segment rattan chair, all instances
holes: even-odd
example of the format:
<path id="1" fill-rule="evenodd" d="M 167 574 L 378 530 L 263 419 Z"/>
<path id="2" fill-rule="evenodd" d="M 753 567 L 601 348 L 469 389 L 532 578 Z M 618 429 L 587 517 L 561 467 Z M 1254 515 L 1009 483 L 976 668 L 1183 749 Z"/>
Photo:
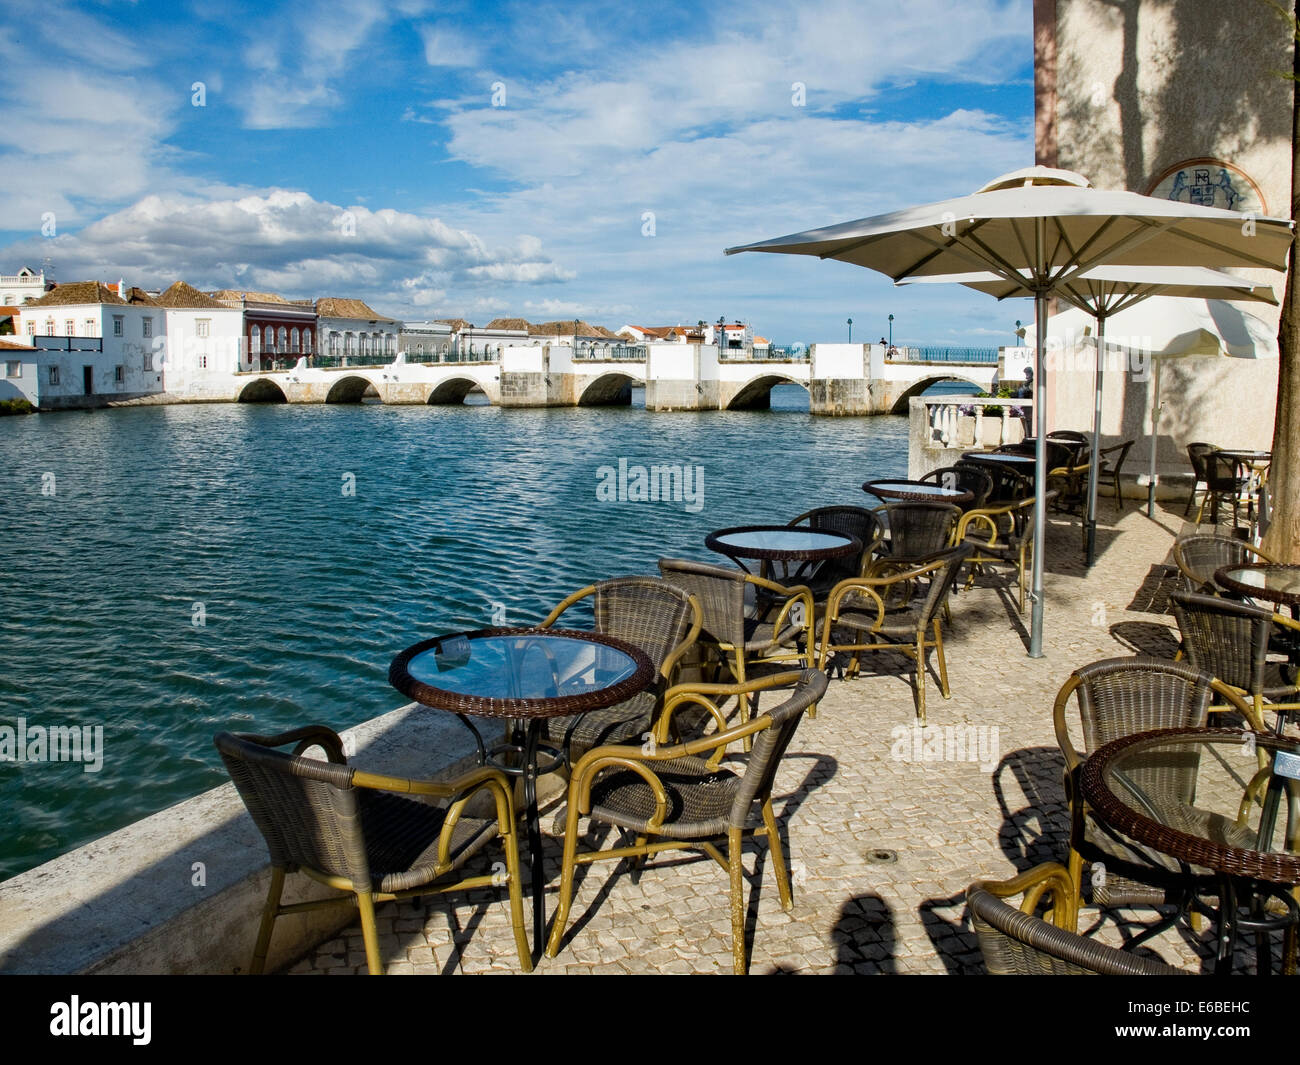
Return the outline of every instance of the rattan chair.
<path id="1" fill-rule="evenodd" d="M 881 552 L 868 568 L 867 575 L 895 569 L 897 563 L 931 558 L 952 546 L 956 525 L 962 514 L 961 508 L 951 504 L 924 502 L 900 502 L 887 504 L 877 509 L 885 515 L 889 537 Z"/>
<path id="2" fill-rule="evenodd" d="M 735 974 L 744 974 L 748 967 L 745 934 L 746 914 L 742 849 L 746 837 L 766 836 L 783 910 L 793 909 L 791 886 L 772 802 L 772 788 L 779 764 L 805 712 L 825 693 L 827 677 L 815 670 L 771 676 L 736 686 L 709 685 L 695 688 L 707 697 L 724 690 L 746 703 L 751 693 L 778 686 L 795 686 L 787 699 L 758 717 L 688 743 L 669 746 L 600 747 L 589 752 L 574 767 L 569 786 L 559 902 L 546 949 L 548 958 L 558 954 L 570 912 L 576 866 L 607 859 L 640 858 L 666 850 L 701 850 L 729 873 L 733 965 Z M 635 844 L 579 853 L 579 820 L 581 816 L 635 834 Z M 679 686 L 667 698 L 661 727 L 668 730 L 674 710 L 698 701 L 689 686 Z M 753 749 L 735 771 L 722 763 L 729 745 L 748 740 Z"/>
<path id="3" fill-rule="evenodd" d="M 1013 567 L 1018 587 L 1018 607 L 1020 614 L 1024 614 L 1031 571 L 1034 524 L 1034 498 L 1028 498 L 1013 503 L 969 511 L 959 521 L 955 535 L 958 543 L 970 544 L 972 552 L 968 559 L 969 569 L 966 588 L 973 586 L 975 578 L 989 563 L 1007 563 Z"/>
<path id="4" fill-rule="evenodd" d="M 926 725 L 925 673 L 928 650 L 935 649 L 942 697 L 950 699 L 940 613 L 961 568 L 973 550 L 969 544 L 946 550 L 924 562 L 890 575 L 849 579 L 836 586 L 828 598 L 826 610 L 822 618 L 818 668 L 825 670 L 831 656 L 849 652 L 848 676 L 856 677 L 862 652 L 892 651 L 907 654 L 913 661 L 918 723 Z M 894 593 L 905 588 L 908 594 L 898 598 Z M 912 591 L 919 582 L 924 590 Z"/>
<path id="5" fill-rule="evenodd" d="M 1033 496 L 1033 479 L 1004 464 L 981 463 L 976 460 L 963 459 L 956 464 L 957 468 L 975 467 L 988 475 L 993 482 L 993 489 L 984 502 L 986 507 L 999 506 Z"/>
<path id="6" fill-rule="evenodd" d="M 1242 471 L 1242 465 L 1239 460 L 1218 450 L 1213 450 L 1202 456 L 1206 487 L 1197 516 L 1196 525 L 1200 525 L 1207 503 L 1210 507 L 1212 521 L 1217 521 L 1217 510 L 1220 503 L 1226 501 L 1231 502 L 1234 528 L 1238 523 L 1242 495 L 1247 489 L 1249 481 Z"/>
<path id="7" fill-rule="evenodd" d="M 1239 711 L 1247 721 L 1259 725 L 1248 704 L 1236 692 L 1207 672 L 1183 663 L 1138 656 L 1102 660 L 1076 669 L 1059 691 L 1053 709 L 1056 737 L 1065 760 L 1064 787 L 1071 818 L 1068 866 L 1074 899 L 1079 900 L 1084 862 L 1103 863 L 1107 872 L 1093 885 L 1093 902 L 1100 907 L 1135 906 L 1176 906 L 1174 915 L 1148 929 L 1137 940 L 1148 938 L 1174 922 L 1191 903 L 1187 877 L 1176 862 L 1151 852 L 1150 857 L 1161 862 L 1160 868 L 1143 861 L 1122 836 L 1095 822 L 1085 806 L 1078 779 L 1086 756 L 1118 738 L 1155 729 L 1204 726 L 1215 694 L 1225 700 L 1221 709 Z M 1214 815 L 1192 808 L 1199 755 L 1195 751 L 1187 760 L 1167 761 L 1144 772 L 1134 781 L 1150 794 L 1166 796 L 1170 802 L 1184 802 L 1189 822 L 1208 822 Z M 1083 755 L 1076 749 L 1069 733 L 1066 710 L 1073 696 L 1077 703 L 1084 747 Z"/>
<path id="8" fill-rule="evenodd" d="M 664 558 L 658 563 L 662 578 L 698 599 L 703 616 L 702 642 L 711 647 L 738 684 L 745 684 L 756 667 L 813 667 L 815 654 L 815 602 L 811 589 L 805 585 L 788 586 L 729 567 L 689 560 Z M 750 714 L 750 700 L 742 699 L 740 709 L 742 723 Z"/>
<path id="9" fill-rule="evenodd" d="M 1190 509 L 1195 501 L 1197 492 L 1205 488 L 1206 484 L 1206 474 L 1204 457 L 1216 449 L 1215 445 L 1205 442 L 1194 442 L 1187 445 L 1187 455 L 1193 470 L 1194 482 L 1192 491 L 1186 503 L 1183 514 L 1184 518 L 1190 513 Z"/>
<path id="10" fill-rule="evenodd" d="M 657 683 L 625 701 L 605 709 L 548 719 L 546 736 L 552 743 L 563 744 L 571 759 L 599 744 L 628 742 L 651 730 L 655 713 L 665 687 L 673 682 L 678 665 L 699 638 L 703 617 L 699 602 L 676 585 L 648 575 L 607 579 L 574 592 L 554 608 L 539 627 L 550 628 L 569 610 L 590 597 L 595 632 L 620 639 L 644 651 L 658 671 Z"/>
<path id="11" fill-rule="evenodd" d="M 863 544 L 861 555 L 826 560 L 806 582 L 811 590 L 815 601 L 821 601 L 840 580 L 863 574 L 880 548 L 884 535 L 884 529 L 880 518 L 873 510 L 849 505 L 838 505 L 816 508 L 800 515 L 787 523 L 791 527 L 802 527 L 854 536 Z"/>
<path id="12" fill-rule="evenodd" d="M 503 772 L 485 767 L 448 782 L 408 779 L 368 773 L 347 765 L 340 736 L 324 726 L 312 725 L 273 736 L 218 734 L 213 741 L 242 799 L 267 844 L 271 861 L 271 882 L 250 966 L 251 974 L 263 971 L 275 920 L 280 916 L 353 901 L 358 908 L 369 973 L 382 974 L 374 903 L 409 897 L 502 886 L 499 862 L 490 873 L 448 880 L 494 839 L 500 838 L 504 852 L 505 880 L 520 967 L 529 972 L 533 966 L 524 927 L 511 785 Z M 295 871 L 352 895 L 281 905 L 285 875 Z M 469 803 L 481 794 L 494 801 L 494 817 L 471 815 Z M 306 751 L 319 747 L 329 761 L 305 757 Z M 440 806 L 402 796 L 421 796 L 442 801 Z M 292 754 L 275 749 L 293 744 Z"/>
<path id="13" fill-rule="evenodd" d="M 1130 440 L 1099 450 L 1098 481 L 1110 479 L 1113 487 L 1117 507 L 1122 513 L 1124 506 L 1121 484 L 1122 470 L 1130 450 L 1134 444 L 1134 440 Z"/>
<path id="14" fill-rule="evenodd" d="M 1174 592 L 1170 598 L 1170 607 L 1178 624 L 1182 638 L 1182 652 L 1193 667 L 1210 673 L 1252 702 L 1251 723 L 1257 729 L 1263 731 L 1263 712 L 1266 708 L 1284 716 L 1300 709 L 1300 674 L 1294 665 L 1269 660 L 1270 638 L 1279 630 L 1300 634 L 1300 623 L 1260 606 L 1196 593 Z"/>
<path id="15" fill-rule="evenodd" d="M 1278 560 L 1260 548 L 1234 537 L 1203 533 L 1197 533 L 1176 539 L 1172 551 L 1175 564 L 1188 583 L 1189 590 L 1211 594 L 1226 595 L 1216 584 L 1214 578 L 1218 569 L 1229 566 L 1242 566 L 1257 563 L 1274 563 Z"/>
<path id="16" fill-rule="evenodd" d="M 918 479 L 922 482 L 936 484 L 946 488 L 972 492 L 972 500 L 962 505 L 961 510 L 968 511 L 984 507 L 994 490 L 994 480 L 987 468 L 969 463 L 965 465 L 957 465 L 937 468 L 926 473 Z"/>
<path id="17" fill-rule="evenodd" d="M 1066 868 L 1057 863 L 1044 863 L 1006 882 L 980 881 L 967 890 L 968 910 L 990 975 L 1195 975 L 1158 960 L 1137 956 L 1076 934 L 1072 914 L 1078 908 L 1073 886 Z M 1000 900 L 1022 894 L 1022 906 L 1017 909 Z M 1034 915 L 1040 903 L 1050 900 L 1051 908 L 1042 918 Z"/>

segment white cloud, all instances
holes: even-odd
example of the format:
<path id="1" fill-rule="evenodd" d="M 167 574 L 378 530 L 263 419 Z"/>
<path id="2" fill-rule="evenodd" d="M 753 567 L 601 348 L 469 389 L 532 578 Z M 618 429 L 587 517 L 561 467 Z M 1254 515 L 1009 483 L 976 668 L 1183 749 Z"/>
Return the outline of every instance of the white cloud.
<path id="1" fill-rule="evenodd" d="M 387 209 L 375 211 L 356 205 L 343 207 L 314 199 L 304 192 L 275 189 L 223 198 L 153 194 L 72 234 L 44 243 L 32 241 L 10 247 L 9 256 L 34 258 L 38 249 L 53 248 L 61 280 L 124 275 L 133 284 L 160 288 L 179 278 L 204 288 L 246 287 L 301 298 L 332 294 L 365 297 L 394 310 L 414 309 L 445 296 L 449 288 L 463 294 L 488 285 L 554 283 L 571 278 L 573 273 L 546 259 L 538 240 L 527 237 L 493 248 L 472 233 L 432 218 Z"/>
<path id="2" fill-rule="evenodd" d="M 441 24 L 420 26 L 420 35 L 423 42 L 425 60 L 430 67 L 443 68 L 474 67 L 480 65 L 482 60 L 481 39 L 449 26 Z"/>

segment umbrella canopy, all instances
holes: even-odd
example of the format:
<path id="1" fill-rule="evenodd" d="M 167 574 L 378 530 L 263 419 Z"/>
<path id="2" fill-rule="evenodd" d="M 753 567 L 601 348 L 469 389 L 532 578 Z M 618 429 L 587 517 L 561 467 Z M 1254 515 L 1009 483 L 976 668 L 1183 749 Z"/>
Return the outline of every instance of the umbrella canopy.
<path id="1" fill-rule="evenodd" d="M 1286 269 L 1292 222 L 1117 191 L 1096 190 L 1079 173 L 1034 166 L 997 178 L 972 195 L 727 249 L 728 254 L 750 251 L 809 255 L 840 260 L 883 272 L 893 280 L 987 270 L 1019 285 L 1026 280 L 1036 299 L 1036 486 L 1030 656 L 1042 655 L 1044 512 L 1043 488 L 1046 479 L 1045 398 L 1043 352 L 1048 300 L 1076 275 L 1101 266 L 1202 266 Z"/>
<path id="2" fill-rule="evenodd" d="M 1121 327 L 1118 335 L 1137 342 L 1123 346 L 1154 349 L 1160 354 L 1217 354 L 1220 350 L 1249 357 L 1271 345 L 1276 356 L 1276 339 L 1270 327 L 1254 316 L 1241 313 L 1223 300 L 1277 303 L 1271 288 L 1222 271 L 1193 267 L 1128 267 L 1106 266 L 1080 272 L 1059 285 L 1055 294 L 1075 307 L 1049 320 L 1049 333 L 1070 341 L 1090 337 L 1095 323 L 1097 334 L 1093 430 L 1086 521 L 1086 561 L 1090 567 L 1095 558 L 1100 427 L 1107 323 L 1112 320 Z M 1033 296 L 1030 277 L 1021 270 L 1017 279 L 987 272 L 911 279 L 905 282 L 953 282 L 1002 299 Z M 1154 517 L 1155 435 L 1157 408 L 1153 409 L 1148 512 Z M 1031 326 L 1025 336 L 1038 331 Z"/>

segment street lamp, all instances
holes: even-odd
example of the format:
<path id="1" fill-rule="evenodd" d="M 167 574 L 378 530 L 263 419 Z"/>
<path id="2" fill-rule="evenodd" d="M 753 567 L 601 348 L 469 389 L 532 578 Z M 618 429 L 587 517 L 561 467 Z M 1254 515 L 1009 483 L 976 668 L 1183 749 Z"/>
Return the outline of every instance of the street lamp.
<path id="1" fill-rule="evenodd" d="M 853 321 L 851 317 L 847 319 L 848 333 L 848 342 L 851 343 L 852 339 L 852 327 Z"/>
<path id="2" fill-rule="evenodd" d="M 1015 323 L 1015 334 L 1018 344 L 1022 342 L 1024 337 L 1024 333 L 1021 320 L 1017 320 Z"/>
<path id="3" fill-rule="evenodd" d="M 889 327 L 889 347 L 892 348 L 893 347 L 892 340 L 892 327 L 895 316 L 891 313 L 888 317 Z"/>

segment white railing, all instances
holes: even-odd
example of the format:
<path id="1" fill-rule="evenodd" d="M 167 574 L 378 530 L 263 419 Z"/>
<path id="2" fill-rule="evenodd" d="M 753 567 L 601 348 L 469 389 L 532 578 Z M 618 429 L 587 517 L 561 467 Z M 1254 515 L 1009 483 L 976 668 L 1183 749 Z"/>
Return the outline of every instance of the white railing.
<path id="1" fill-rule="evenodd" d="M 1000 399 L 965 396 L 922 397 L 928 430 L 924 435 L 925 447 L 936 450 L 975 449 L 1018 443 L 1025 437 L 1025 424 L 1019 414 L 1032 415 L 1033 401 L 1027 398 Z"/>

